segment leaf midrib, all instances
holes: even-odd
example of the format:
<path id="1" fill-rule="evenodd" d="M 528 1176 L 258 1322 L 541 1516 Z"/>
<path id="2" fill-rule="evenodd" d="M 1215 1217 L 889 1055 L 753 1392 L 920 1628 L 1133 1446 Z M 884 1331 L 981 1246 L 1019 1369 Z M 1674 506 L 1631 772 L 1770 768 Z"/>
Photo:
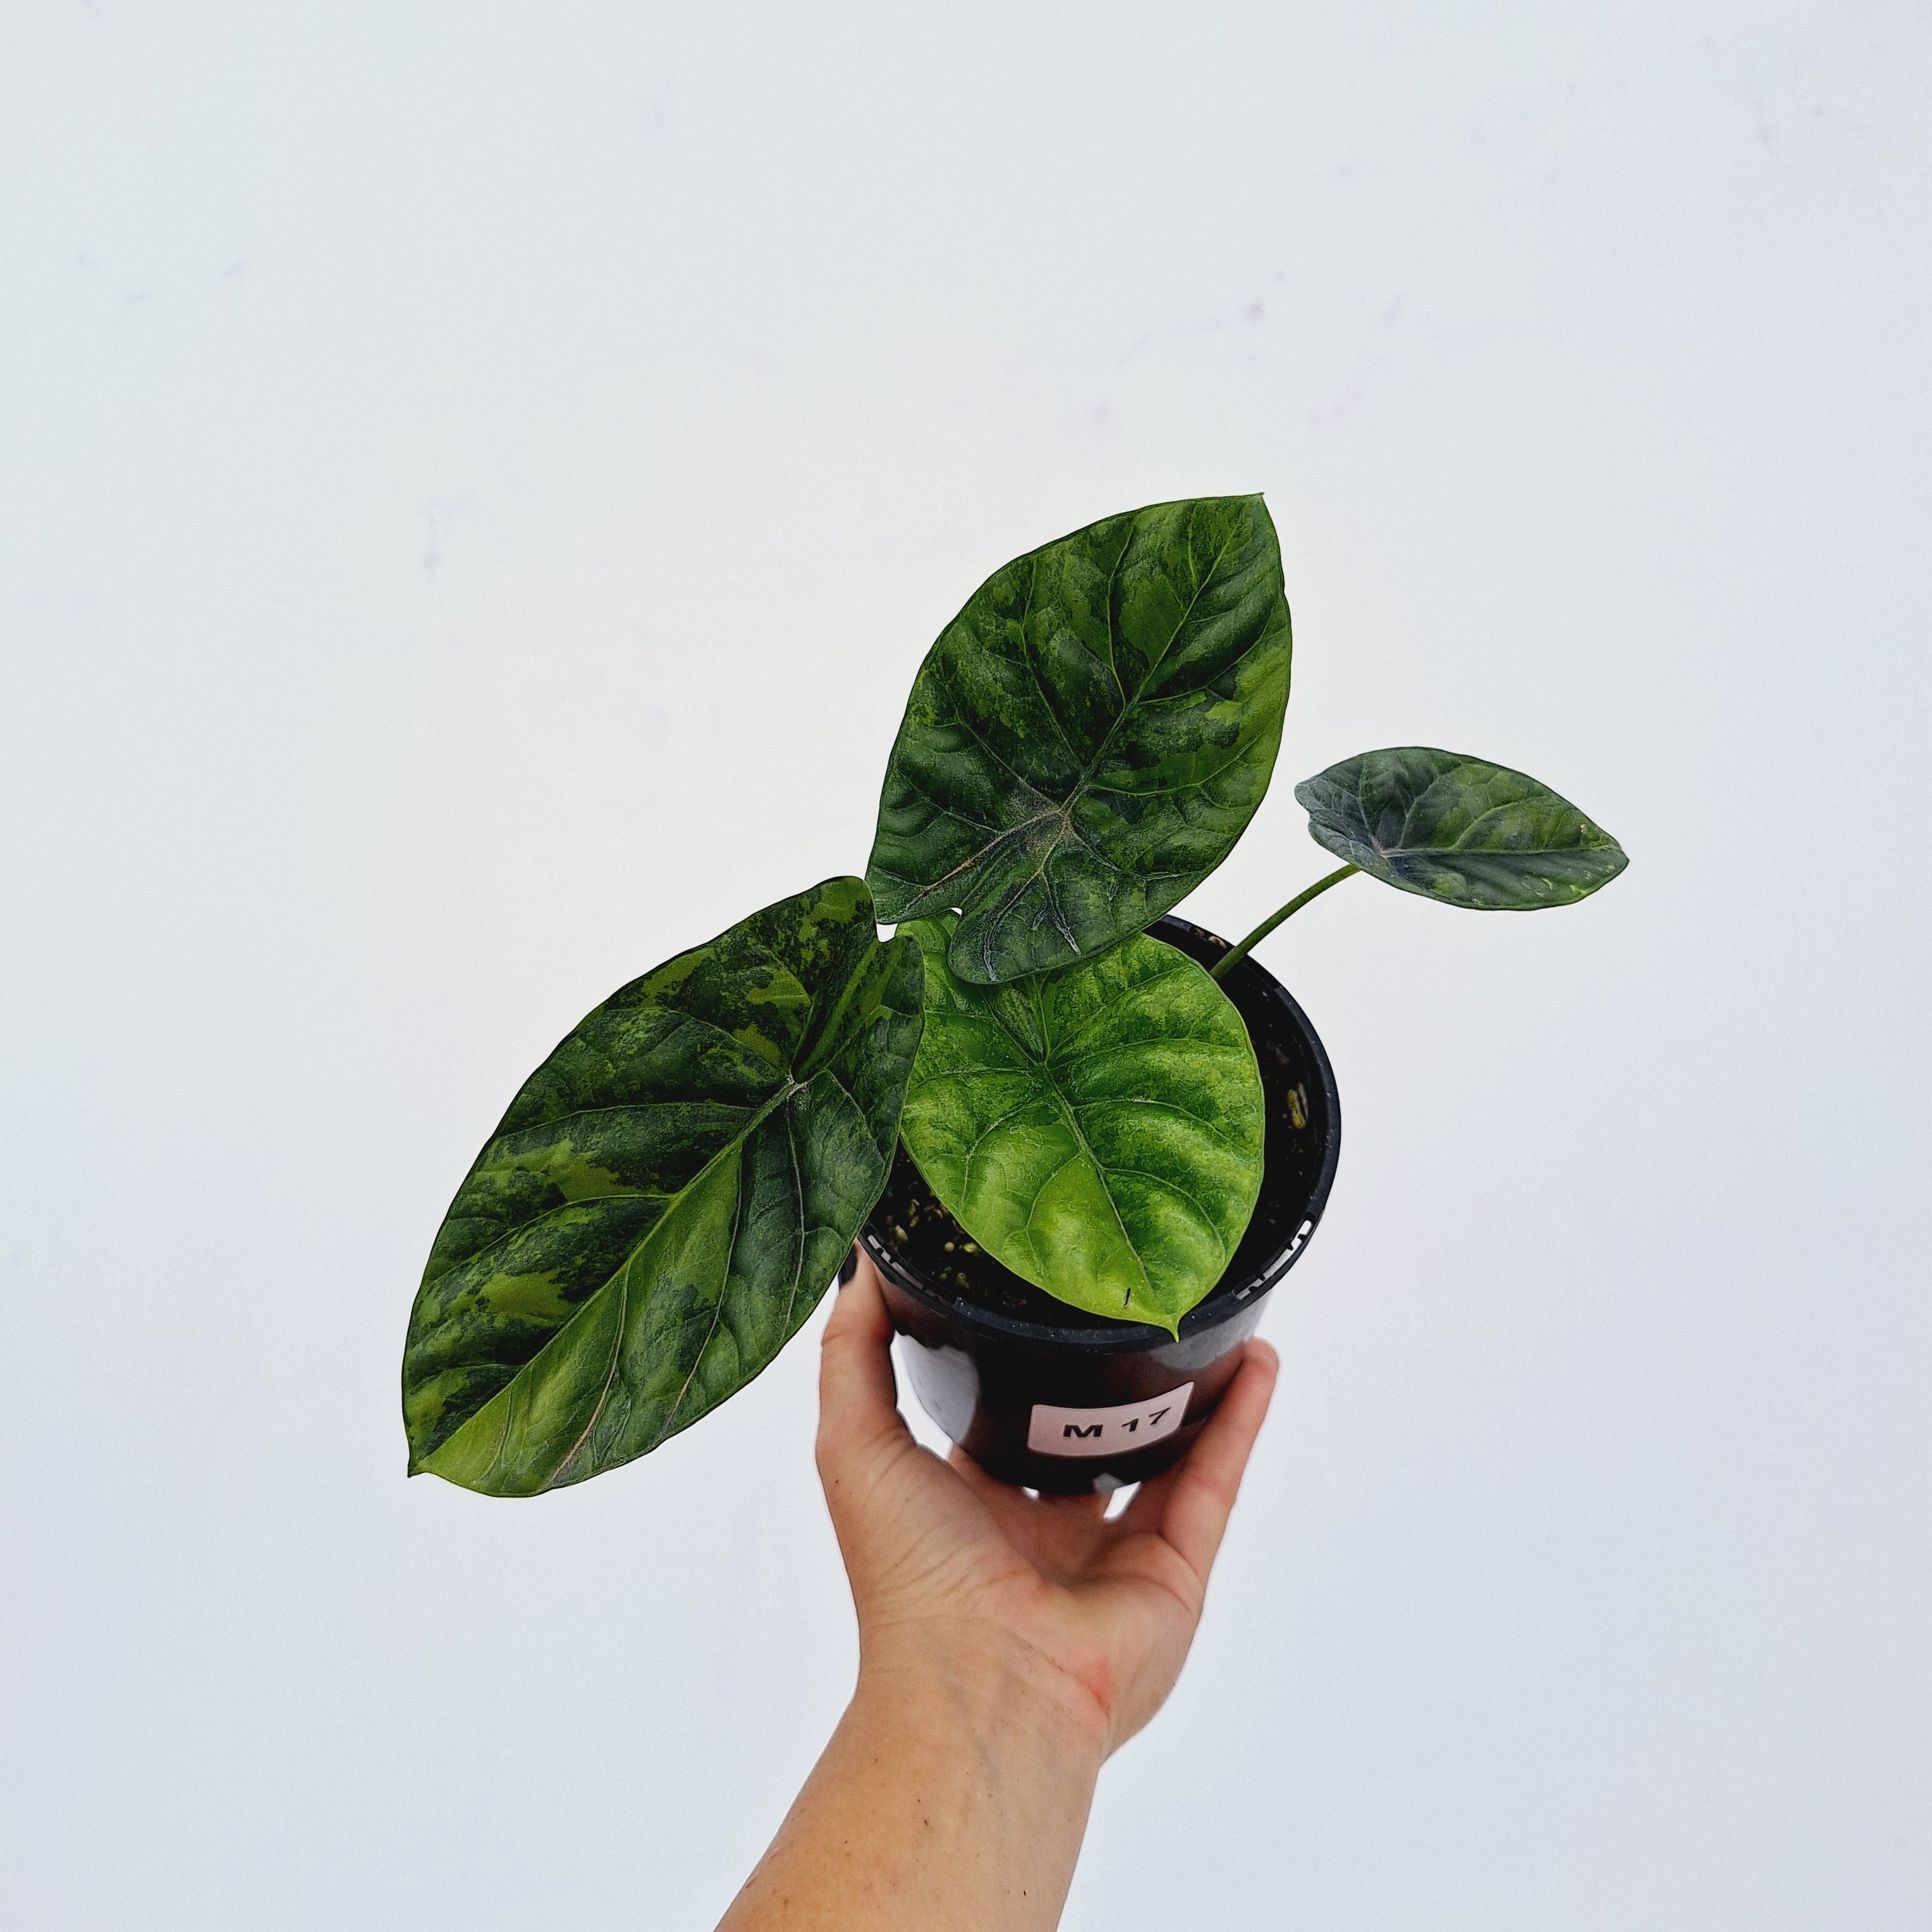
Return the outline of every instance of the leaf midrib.
<path id="1" fill-rule="evenodd" d="M 735 1152 L 773 1112 L 809 1084 L 794 1079 L 788 1072 L 784 1088 L 763 1106 L 740 1132 L 722 1145 L 686 1184 L 667 1199 L 665 1207 L 637 1245 L 628 1251 L 616 1270 L 586 1298 L 568 1321 L 559 1327 L 534 1357 L 519 1366 L 514 1376 L 478 1409 L 466 1418 L 424 1460 L 426 1465 L 499 1400 L 504 1401 L 504 1424 L 492 1472 L 499 1466 L 508 1438 L 514 1392 L 569 1328 L 593 1308 L 619 1278 L 625 1276 L 639 1254 L 656 1239 L 670 1221 L 679 1204 L 725 1156 Z M 622 1352 L 628 1320 L 628 1286 L 626 1290 L 626 1305 L 614 1331 L 612 1363 L 596 1409 L 569 1452 L 544 1480 L 544 1487 L 550 1487 L 584 1442 L 607 1402 Z M 733 1239 L 734 1249 L 738 1223 L 734 1217 Z"/>
<path id="2" fill-rule="evenodd" d="M 1083 1156 L 1096 1175 L 1126 1250 L 1132 1256 L 1142 1286 L 1152 1300 L 1152 1283 L 1139 1250 L 1128 1231 L 1104 1169 L 1094 1153 L 1073 1109 L 1068 1105 L 1056 1082 L 1052 1083 L 1054 1096 Z M 1131 1286 L 1122 1306 L 1131 1310 L 1135 1297 Z M 1030 1225 L 1032 1210 L 1030 1207 L 1028 1225 Z"/>
<path id="3" fill-rule="evenodd" d="M 1106 1198 L 1123 1242 L 1132 1258 L 1150 1303 L 1154 1300 L 1151 1281 L 1139 1250 L 1129 1232 L 1107 1177 L 1107 1171 L 1094 1154 L 1076 1111 L 1063 1089 L 1051 1058 L 1036 1061 L 1054 1100 Z M 1029 1002 L 1041 1038 L 1052 1053 L 1052 1039 L 1040 1004 L 1042 989 L 1036 979 L 1028 988 Z M 1040 1198 L 1037 1192 L 1028 1209 L 1028 1225 L 1030 1228 L 1033 1212 Z M 1131 1288 L 1123 1305 L 1131 1309 L 1135 1298 Z M 1018 1042 L 1023 1052 L 1033 1058 L 1024 1041 Z M 1118 998 L 1108 1003 L 1108 1007 L 1120 1004 Z"/>
<path id="4" fill-rule="evenodd" d="M 616 1199 L 654 1198 L 665 1202 L 657 1220 L 661 1220 L 718 1156 L 750 1133 L 788 1094 L 784 1090 L 760 1104 L 733 1138 L 725 1141 L 681 1188 L 669 1192 L 634 1187 L 568 1199 L 501 1231 L 472 1253 L 450 1264 L 433 1278 L 426 1277 L 418 1289 L 418 1299 L 458 1270 L 470 1266 L 488 1253 L 567 1208 Z M 494 1163 L 487 1158 L 491 1150 L 512 1137 L 548 1130 L 556 1131 L 561 1139 L 568 1137 L 564 1131 L 573 1122 L 600 1114 L 646 1112 L 661 1107 L 684 1106 L 714 1108 L 722 1112 L 751 1112 L 751 1102 L 647 1100 L 610 1102 L 575 1108 L 569 1112 L 497 1136 L 465 1179 L 464 1187 Z M 748 1054 L 762 1066 L 770 1068 L 771 1063 L 727 1029 L 702 1015 L 668 1008 L 680 1023 L 704 1028 L 740 1052 Z M 796 1092 L 808 1082 L 798 1080 L 796 1058 L 782 1076 Z M 586 1306 L 608 1287 L 613 1275 L 578 1305 Z M 811 1014 L 808 1010 L 800 1041 L 808 1035 Z M 834 1029 L 830 1023 L 820 1039 L 820 1046 Z M 646 1228 L 643 1239 L 648 1240 L 652 1230 Z M 850 991 L 850 977 L 841 993 Z"/>
<path id="5" fill-rule="evenodd" d="M 1152 1284 L 1136 1244 L 1127 1230 L 1106 1178 L 1108 1173 L 1136 1174 L 1154 1181 L 1190 1203 L 1205 1230 L 1220 1239 L 1212 1214 L 1197 1196 L 1168 1176 L 1115 1162 L 1103 1162 L 1094 1151 L 1078 1118 L 1078 1104 L 1070 1100 L 1048 1064 L 1030 1054 L 1022 1042 L 1018 1042 L 1030 1067 L 1037 1070 L 1049 1094 L 1030 1093 L 1024 1100 L 986 1124 L 964 1153 L 962 1166 L 962 1192 L 969 1185 L 972 1165 L 984 1147 L 1007 1122 L 1048 1098 L 1057 1106 L 1106 1195 L 1126 1246 L 1135 1258 L 1150 1296 Z M 1148 1106 L 1177 1114 L 1231 1151 L 1238 1153 L 1240 1148 L 1213 1122 L 1174 1102 L 1156 1098 L 1116 1096 L 1083 1103 L 1096 1106 Z M 952 1069 L 928 1076 L 925 1084 L 984 1077 L 990 1074 L 1024 1072 L 1022 1069 L 989 1065 Z M 1048 1185 L 1069 1163 L 1063 1162 L 1034 1192 L 1033 1207 Z M 1106 1049 L 1090 1048 L 1076 1057 L 1084 1058 Z M 1030 1226 L 1033 1209 L 1030 1205 L 1027 1225 Z M 1001 1028 L 1005 1037 L 1016 1037 Z"/>
<path id="6" fill-rule="evenodd" d="M 1004 920 L 1021 894 L 1037 879 L 1043 878 L 1046 864 L 1069 836 L 1078 837 L 1070 822 L 1073 806 L 1088 793 L 1094 771 L 1103 759 L 1130 715 L 1142 704 L 1148 685 L 1161 665 L 1236 538 L 1232 530 L 1204 573 L 1199 577 L 1184 611 L 1178 619 L 1160 655 L 1151 660 L 1130 697 L 1126 697 L 1100 745 L 1084 765 L 1066 797 L 1052 812 L 1035 814 L 989 843 L 926 890 L 934 890 L 970 868 L 983 868 L 1006 838 L 1054 817 L 1062 820 L 1062 830 L 1050 843 L 1031 873 L 1009 891 L 1003 904 L 986 915 L 991 927 Z M 1118 640 L 1112 598 L 1119 558 L 1109 574 L 1107 610 L 1109 656 L 1108 668 L 1118 686 L 1119 681 L 1114 648 Z M 1036 792 L 1039 789 L 1022 778 L 994 751 L 970 719 L 962 716 L 958 720 L 984 747 L 988 754 L 1020 784 Z M 1143 512 L 1136 512 L 1130 520 L 1129 541 L 1123 545 L 1119 556 L 1124 558 L 1130 548 Z M 1061 920 L 1055 919 L 1056 928 L 1078 957 L 1081 949 Z M 1022 649 L 1036 686 L 1039 682 L 1038 668 L 1022 634 Z M 1261 640 L 1258 638 L 1234 661 L 1238 664 L 1251 654 Z M 1028 610 L 1031 608 L 1032 580 L 1037 574 L 1037 566 L 1029 578 Z M 1190 786 L 1172 788 L 1176 790 L 1192 789 Z M 1079 842 L 1089 851 L 1084 839 Z"/>
<path id="7" fill-rule="evenodd" d="M 1201 577 L 1158 657 L 1151 661 L 1130 700 L 1124 703 L 1099 747 L 1085 765 L 1064 809 L 1070 819 L 1073 805 L 1087 792 L 1094 772 L 1105 757 L 1130 714 L 1142 704 L 1148 686 L 1159 670 L 1234 542 L 1232 531 L 1204 573 Z M 1110 668 L 1116 661 L 1116 632 L 1112 601 L 1113 581 L 1118 572 L 1118 560 L 1110 573 L 1107 606 Z M 1257 646 L 1258 638 L 1235 659 L 1237 664 L 1246 658 Z M 1123 559 L 1132 546 L 1132 532 L 1120 554 Z M 1137 533 L 1140 513 L 1136 512 L 1132 528 Z"/>
<path id="8" fill-rule="evenodd" d="M 1354 784 L 1355 816 L 1366 836 L 1367 848 L 1388 859 L 1432 856 L 1441 853 L 1466 851 L 1466 842 L 1484 822 L 1499 813 L 1544 802 L 1576 810 L 1550 788 L 1524 774 L 1516 774 L 1538 788 L 1542 797 L 1527 797 L 1489 807 L 1475 818 L 1453 844 L 1434 846 L 1384 845 L 1376 838 L 1364 790 L 1370 770 L 1366 754 L 1358 764 Z M 1509 769 L 1477 760 L 1459 758 L 1455 763 L 1431 775 L 1430 780 L 1412 798 L 1404 812 L 1404 832 L 1424 800 L 1439 784 L 1455 778 L 1457 773 L 1480 769 L 1496 775 L 1507 772 Z M 1520 848 L 1514 853 L 1488 848 L 1490 856 L 1504 857 L 1565 851 L 1601 850 L 1616 843 L 1604 834 L 1605 846 L 1546 846 Z"/>

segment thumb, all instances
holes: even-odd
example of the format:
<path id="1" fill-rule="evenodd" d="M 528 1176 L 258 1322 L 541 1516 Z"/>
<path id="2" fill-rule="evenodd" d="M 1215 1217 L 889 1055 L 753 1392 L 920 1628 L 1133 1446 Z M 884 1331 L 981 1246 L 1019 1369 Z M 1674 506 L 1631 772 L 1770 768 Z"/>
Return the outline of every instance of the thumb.
<path id="1" fill-rule="evenodd" d="M 822 1337 L 817 1458 L 822 1478 L 830 1488 L 838 1471 L 853 1458 L 882 1446 L 913 1439 L 898 1409 L 890 1346 L 892 1328 L 876 1271 L 869 1257 L 860 1250 L 853 1278 L 840 1292 Z"/>

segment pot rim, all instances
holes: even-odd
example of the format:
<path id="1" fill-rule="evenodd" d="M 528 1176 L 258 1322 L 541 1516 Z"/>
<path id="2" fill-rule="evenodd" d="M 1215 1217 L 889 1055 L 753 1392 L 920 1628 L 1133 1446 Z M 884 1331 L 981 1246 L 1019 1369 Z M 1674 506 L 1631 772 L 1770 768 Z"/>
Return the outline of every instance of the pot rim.
<path id="1" fill-rule="evenodd" d="M 1271 1290 L 1298 1257 L 1322 1217 L 1338 1164 L 1341 1132 L 1340 1102 L 1334 1072 L 1322 1042 L 1304 1011 L 1282 983 L 1250 953 L 1234 970 L 1232 979 L 1250 979 L 1261 996 L 1279 1006 L 1306 1051 L 1322 1088 L 1328 1124 L 1321 1163 L 1294 1237 L 1242 1282 L 1231 1286 L 1226 1275 L 1210 1294 L 1184 1315 L 1178 1327 L 1180 1340 L 1220 1324 L 1254 1296 Z M 869 1214 L 858 1238 L 874 1264 L 898 1288 L 931 1310 L 993 1339 L 1053 1348 L 1102 1353 L 1138 1350 L 1174 1341 L 1167 1330 L 1148 1323 L 1111 1322 L 1104 1328 L 1041 1324 L 986 1309 L 960 1296 L 940 1293 L 904 1262 L 892 1247 L 873 1234 Z M 1232 943 L 1205 928 L 1168 914 L 1144 930 L 1171 943 L 1177 930 L 1210 950 L 1226 952 Z"/>

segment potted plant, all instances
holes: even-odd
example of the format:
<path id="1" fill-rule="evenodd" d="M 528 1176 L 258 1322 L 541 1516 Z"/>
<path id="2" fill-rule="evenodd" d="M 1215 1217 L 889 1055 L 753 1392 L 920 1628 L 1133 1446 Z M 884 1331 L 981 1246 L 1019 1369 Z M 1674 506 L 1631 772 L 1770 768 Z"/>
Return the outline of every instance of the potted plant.
<path id="1" fill-rule="evenodd" d="M 1180 1454 L 1216 1404 L 1264 1300 L 1319 1220 L 1340 1151 L 1340 1104 L 1326 1054 L 1304 1015 L 1250 949 L 1313 898 L 1356 873 L 1467 910 L 1526 910 L 1573 903 L 1624 869 L 1617 842 L 1546 786 L 1502 766 L 1423 747 L 1364 753 L 1297 786 L 1315 840 L 1343 862 L 1234 945 L 1168 915 L 1232 850 L 1268 788 L 1288 694 L 1292 637 L 1275 530 L 1258 496 L 1165 503 L 1104 520 L 1013 561 L 982 585 L 927 653 L 890 757 L 867 878 L 836 878 L 769 908 L 623 987 L 581 1022 L 524 1084 L 464 1180 L 437 1234 L 410 1317 L 402 1378 L 410 1466 L 492 1494 L 529 1495 L 584 1479 L 645 1454 L 744 1387 L 797 1331 L 860 1238 L 881 1272 L 916 1390 L 936 1420 L 998 1476 L 1046 1490 L 1104 1490 L 1150 1474 Z"/>

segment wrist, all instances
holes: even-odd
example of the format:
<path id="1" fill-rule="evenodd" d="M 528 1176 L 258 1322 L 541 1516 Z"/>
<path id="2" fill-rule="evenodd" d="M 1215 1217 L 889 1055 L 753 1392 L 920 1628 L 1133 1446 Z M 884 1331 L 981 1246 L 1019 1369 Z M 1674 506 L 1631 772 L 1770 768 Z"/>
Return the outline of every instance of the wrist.
<path id="1" fill-rule="evenodd" d="M 1062 1664 L 1010 1632 L 963 1620 L 862 1632 L 860 1666 L 853 1706 L 887 1722 L 902 1723 L 971 1750 L 980 1758 L 1021 1750 L 1093 1780 L 1111 1746 L 1111 1712 L 1101 1692 Z"/>

